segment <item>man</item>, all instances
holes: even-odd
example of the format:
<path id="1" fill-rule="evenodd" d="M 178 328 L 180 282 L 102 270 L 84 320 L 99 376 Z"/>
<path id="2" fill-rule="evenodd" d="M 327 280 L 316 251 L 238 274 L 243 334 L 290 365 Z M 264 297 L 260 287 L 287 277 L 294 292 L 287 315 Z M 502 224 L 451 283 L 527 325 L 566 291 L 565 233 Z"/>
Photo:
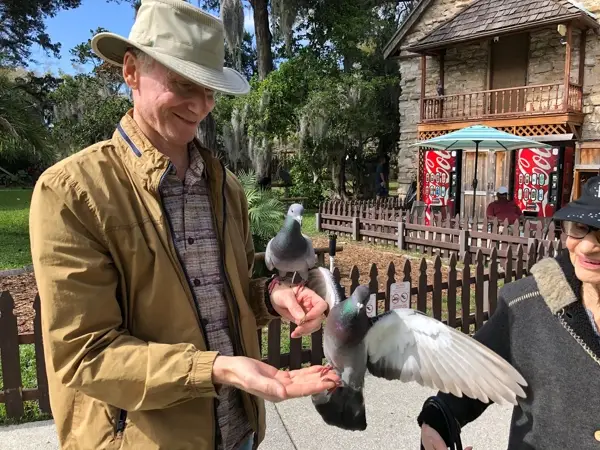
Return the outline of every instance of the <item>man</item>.
<path id="1" fill-rule="evenodd" d="M 102 32 L 91 41 L 94 51 L 108 62 L 122 66 L 123 78 L 132 92 L 134 108 L 123 117 L 110 140 L 97 143 L 47 169 L 36 185 L 31 203 L 30 228 L 32 255 L 42 306 L 42 327 L 51 404 L 62 449 L 255 449 L 265 436 L 264 399 L 275 401 L 312 394 L 335 387 L 340 378 L 321 380 L 320 366 L 291 372 L 279 371 L 261 362 L 257 330 L 279 315 L 298 324 L 293 338 L 316 331 L 328 306 L 313 291 L 278 286 L 268 295 L 266 279 L 250 280 L 254 256 L 245 193 L 236 178 L 194 138 L 199 123 L 214 108 L 214 90 L 241 96 L 250 90 L 247 81 L 235 71 L 224 68 L 223 23 L 182 0 L 142 0 L 129 39 Z"/>
<path id="2" fill-rule="evenodd" d="M 489 219 L 497 218 L 501 223 L 507 218 L 509 223 L 514 223 L 522 214 L 522 212 L 512 199 L 508 200 L 508 189 L 501 185 L 496 194 L 496 201 L 491 202 L 487 207 L 486 214 Z"/>

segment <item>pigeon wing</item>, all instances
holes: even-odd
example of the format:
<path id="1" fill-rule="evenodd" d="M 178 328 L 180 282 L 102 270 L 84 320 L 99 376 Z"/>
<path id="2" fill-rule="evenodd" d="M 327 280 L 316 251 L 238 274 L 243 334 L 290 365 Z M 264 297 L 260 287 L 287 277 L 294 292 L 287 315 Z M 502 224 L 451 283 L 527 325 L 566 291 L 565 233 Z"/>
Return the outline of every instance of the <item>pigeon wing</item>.
<path id="1" fill-rule="evenodd" d="M 317 257 L 312 241 L 308 236 L 304 235 L 303 236 L 307 244 L 306 253 L 306 262 L 309 269 L 311 269 L 316 265 L 317 261 Z"/>
<path id="2" fill-rule="evenodd" d="M 334 278 L 332 273 L 327 269 L 322 267 L 318 267 L 308 271 L 308 279 L 306 283 L 306 287 L 312 290 L 327 302 L 330 310 L 344 299 L 344 290 Z"/>
<path id="3" fill-rule="evenodd" d="M 271 271 L 276 267 L 276 264 L 272 248 L 273 239 L 271 239 L 268 243 L 266 248 L 265 251 L 265 264 L 268 270 Z"/>
<path id="4" fill-rule="evenodd" d="M 403 308 L 392 311 L 376 319 L 365 338 L 368 356 L 368 370 L 375 376 L 391 380 L 399 380 L 403 382 L 415 381 L 421 385 L 433 388 L 460 397 L 464 395 L 487 403 L 491 400 L 499 404 L 517 404 L 516 396 L 525 397 L 525 392 L 521 386 L 527 386 L 526 382 L 517 370 L 497 354 L 473 338 L 415 310 Z"/>

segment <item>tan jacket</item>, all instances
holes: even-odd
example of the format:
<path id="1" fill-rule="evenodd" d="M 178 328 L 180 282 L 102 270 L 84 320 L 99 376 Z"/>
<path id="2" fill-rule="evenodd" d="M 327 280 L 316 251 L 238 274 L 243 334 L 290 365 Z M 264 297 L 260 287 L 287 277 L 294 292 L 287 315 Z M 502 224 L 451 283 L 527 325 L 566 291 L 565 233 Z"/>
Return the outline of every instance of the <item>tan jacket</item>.
<path id="1" fill-rule="evenodd" d="M 150 144 L 134 122 L 129 110 L 110 140 L 99 143 L 63 160 L 44 172 L 35 186 L 31 204 L 30 233 L 34 269 L 41 300 L 42 328 L 52 410 L 62 449 L 136 449 L 203 450 L 215 448 L 214 400 L 216 395 L 211 373 L 216 353 L 207 351 L 191 290 L 178 260 L 158 193 L 159 183 L 170 162 Z M 264 279 L 250 280 L 254 256 L 245 195 L 237 179 L 214 157 L 203 151 L 216 226 L 225 264 L 234 343 L 241 345 L 243 354 L 253 358 L 260 358 L 257 330 L 271 319 L 264 302 Z M 264 401 L 244 393 L 244 403 L 252 426 L 257 433 L 256 445 L 263 439 L 265 428 Z"/>

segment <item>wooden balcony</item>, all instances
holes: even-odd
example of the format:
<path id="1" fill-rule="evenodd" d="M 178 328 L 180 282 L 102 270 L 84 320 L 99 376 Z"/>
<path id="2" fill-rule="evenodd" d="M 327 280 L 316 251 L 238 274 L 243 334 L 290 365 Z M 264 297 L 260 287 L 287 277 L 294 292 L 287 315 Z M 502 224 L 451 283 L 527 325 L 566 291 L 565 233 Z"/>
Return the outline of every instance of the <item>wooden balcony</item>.
<path id="1" fill-rule="evenodd" d="M 534 85 L 505 89 L 499 89 L 468 93 L 430 97 L 424 97 L 421 101 L 421 124 L 431 124 L 447 122 L 461 122 L 503 119 L 519 119 L 528 117 L 575 113 L 582 114 L 582 86 L 574 83 L 554 83 L 556 84 Z"/>

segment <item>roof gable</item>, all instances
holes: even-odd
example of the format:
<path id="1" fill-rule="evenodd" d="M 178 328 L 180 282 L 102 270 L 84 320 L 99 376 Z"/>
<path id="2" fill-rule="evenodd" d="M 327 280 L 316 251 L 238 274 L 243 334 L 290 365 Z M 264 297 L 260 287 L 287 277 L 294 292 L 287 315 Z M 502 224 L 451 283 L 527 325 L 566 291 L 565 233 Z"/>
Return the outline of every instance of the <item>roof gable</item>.
<path id="1" fill-rule="evenodd" d="M 413 45 L 408 50 L 422 50 L 451 43 L 464 41 L 511 30 L 525 29 L 546 23 L 557 23 L 565 20 L 580 19 L 585 20 L 592 27 L 599 25 L 594 15 L 581 6 L 569 0 L 502 0 L 475 0 L 475 1 Z"/>
<path id="2" fill-rule="evenodd" d="M 418 22 L 422 15 L 434 0 L 421 0 L 408 15 L 390 40 L 386 45 L 383 52 L 384 59 L 387 59 L 402 41 L 402 40 L 414 24 Z"/>

